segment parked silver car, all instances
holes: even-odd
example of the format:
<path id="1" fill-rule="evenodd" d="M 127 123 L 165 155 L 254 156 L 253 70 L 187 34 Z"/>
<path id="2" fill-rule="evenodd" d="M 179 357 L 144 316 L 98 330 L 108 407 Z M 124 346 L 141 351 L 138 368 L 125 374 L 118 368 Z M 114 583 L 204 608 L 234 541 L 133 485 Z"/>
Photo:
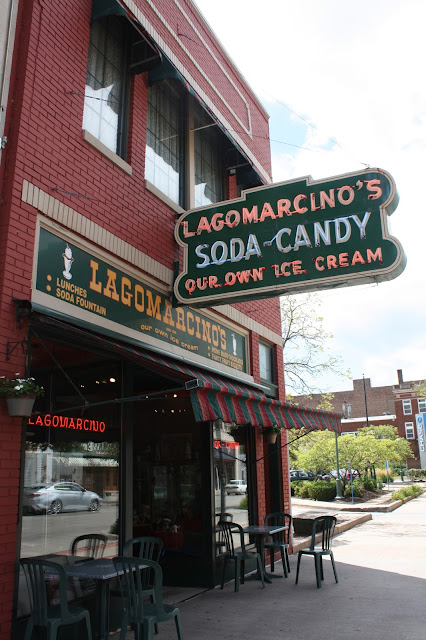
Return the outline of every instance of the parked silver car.
<path id="1" fill-rule="evenodd" d="M 101 503 L 101 498 L 97 493 L 85 489 L 79 484 L 72 482 L 56 482 L 58 483 L 44 484 L 24 488 L 24 511 L 35 513 L 42 513 L 57 514 L 63 511 L 75 511 L 82 510 L 97 511 Z"/>
<path id="2" fill-rule="evenodd" d="M 247 493 L 247 484 L 241 480 L 234 479 L 229 481 L 229 483 L 225 485 L 225 490 L 228 495 L 235 494 L 243 494 Z"/>

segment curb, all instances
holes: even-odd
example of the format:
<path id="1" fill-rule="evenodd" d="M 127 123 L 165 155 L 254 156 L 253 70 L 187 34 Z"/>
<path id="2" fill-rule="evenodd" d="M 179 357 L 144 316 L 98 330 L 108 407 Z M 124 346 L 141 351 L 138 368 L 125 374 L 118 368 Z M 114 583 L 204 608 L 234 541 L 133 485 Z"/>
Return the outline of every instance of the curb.
<path id="1" fill-rule="evenodd" d="M 366 513 L 347 521 L 346 521 L 336 525 L 334 534 L 333 538 L 346 531 L 373 519 L 371 513 Z M 311 539 L 311 535 L 307 538 L 299 539 L 295 542 L 293 538 L 292 553 L 294 554 L 298 553 L 299 550 L 305 548 L 310 545 Z M 321 538 L 321 534 L 318 535 L 318 540 Z"/>

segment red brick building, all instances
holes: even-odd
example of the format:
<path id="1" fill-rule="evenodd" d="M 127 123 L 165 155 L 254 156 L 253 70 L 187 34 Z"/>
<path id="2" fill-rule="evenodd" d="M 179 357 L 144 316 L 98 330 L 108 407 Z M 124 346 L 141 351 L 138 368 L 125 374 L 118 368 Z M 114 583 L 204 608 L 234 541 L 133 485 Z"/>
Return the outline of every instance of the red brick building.
<path id="1" fill-rule="evenodd" d="M 412 449 L 414 457 L 407 460 L 408 468 L 421 468 L 421 458 L 419 448 L 418 433 L 416 427 L 416 415 L 426 411 L 426 400 L 419 395 L 418 388 L 421 380 L 404 382 L 402 370 L 397 370 L 397 377 L 398 383 L 394 385 L 372 387 L 370 378 L 353 380 L 353 389 L 349 390 L 332 392 L 333 397 L 332 402 L 334 411 L 340 411 L 346 417 L 342 419 L 342 433 L 354 433 L 360 428 L 366 426 L 368 420 L 369 424 L 389 424 L 397 427 L 399 437 L 406 438 Z M 296 396 L 294 400 L 304 406 L 316 408 L 322 399 L 322 394 L 314 394 L 310 396 L 304 395 Z"/>
<path id="2" fill-rule="evenodd" d="M 284 427 L 310 424 L 311 411 L 302 415 L 285 405 L 279 299 L 254 301 L 199 310 L 173 305 L 173 281 L 182 255 L 173 235 L 176 221 L 183 211 L 239 196 L 243 189 L 269 183 L 271 175 L 267 114 L 216 38 L 191 0 L 71 0 L 65 2 L 22 0 L 0 9 L 11 24 L 8 54 L 2 60 L 8 91 L 2 94 L 2 150 L 0 170 L 0 342 L 3 377 L 32 376 L 46 389 L 28 418 L 12 417 L 1 401 L 0 522 L 0 639 L 20 638 L 29 607 L 18 559 L 28 556 L 67 554 L 75 536 L 96 530 L 108 536 L 107 556 L 116 555 L 131 536 L 149 533 L 163 539 L 165 551 L 162 561 L 166 582 L 210 586 L 217 584 L 221 566 L 214 535 L 217 513 L 233 510 L 241 499 L 226 495 L 225 485 L 233 478 L 247 482 L 247 509 L 238 509 L 242 523 L 262 522 L 266 512 L 289 508 L 288 460 L 285 430 L 274 445 L 266 444 L 261 427 L 277 423 Z"/>

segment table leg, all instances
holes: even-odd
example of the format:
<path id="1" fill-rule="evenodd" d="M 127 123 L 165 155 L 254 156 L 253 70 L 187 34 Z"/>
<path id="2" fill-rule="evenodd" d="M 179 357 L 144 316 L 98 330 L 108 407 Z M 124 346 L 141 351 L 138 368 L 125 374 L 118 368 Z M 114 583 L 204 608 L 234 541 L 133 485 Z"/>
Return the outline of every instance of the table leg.
<path id="1" fill-rule="evenodd" d="M 98 583 L 99 586 L 96 604 L 96 614 L 95 637 L 99 640 L 108 640 L 109 626 L 109 582 L 106 580 L 99 580 Z"/>

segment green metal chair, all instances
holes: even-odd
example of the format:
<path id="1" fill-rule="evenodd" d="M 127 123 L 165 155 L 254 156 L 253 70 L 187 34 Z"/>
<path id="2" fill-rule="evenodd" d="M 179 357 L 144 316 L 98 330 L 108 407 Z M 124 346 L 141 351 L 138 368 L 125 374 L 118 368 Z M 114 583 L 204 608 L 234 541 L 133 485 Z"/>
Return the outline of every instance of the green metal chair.
<path id="1" fill-rule="evenodd" d="M 71 547 L 71 555 L 76 556 L 81 556 L 87 559 L 97 559 L 103 556 L 108 540 L 106 535 L 93 533 L 91 534 L 86 534 L 76 537 L 73 541 Z"/>
<path id="2" fill-rule="evenodd" d="M 264 522 L 265 526 L 288 526 L 287 530 L 275 534 L 266 540 L 264 545 L 265 550 L 269 550 L 270 566 L 270 571 L 274 573 L 274 567 L 275 563 L 274 556 L 277 549 L 280 551 L 284 574 L 287 579 L 290 568 L 288 552 L 291 528 L 292 524 L 292 516 L 289 514 L 281 512 L 274 512 L 265 516 Z"/>
<path id="3" fill-rule="evenodd" d="M 163 604 L 162 588 L 163 574 L 159 564 L 146 558 L 130 557 L 121 556 L 113 559 L 117 572 L 122 596 L 123 610 L 120 635 L 120 640 L 125 640 L 128 625 L 134 625 L 135 640 L 152 640 L 155 626 L 159 623 L 174 619 L 177 632 L 178 640 L 183 640 L 179 608 Z M 154 571 L 153 587 L 154 591 L 154 602 L 145 602 L 146 598 L 144 586 L 145 582 L 144 573 Z"/>
<path id="4" fill-rule="evenodd" d="M 220 534 L 220 542 L 224 544 L 225 549 L 221 587 L 223 590 L 224 586 L 226 567 L 228 561 L 233 561 L 235 565 L 234 577 L 235 583 L 234 591 L 238 593 L 240 581 L 244 585 L 245 562 L 246 560 L 255 558 L 257 563 L 258 570 L 262 583 L 262 588 L 264 588 L 264 576 L 261 558 L 258 552 L 246 550 L 243 529 L 239 524 L 233 522 L 221 520 L 218 524 L 217 528 Z M 239 540 L 240 550 L 235 550 L 234 539 L 235 534 Z"/>
<path id="5" fill-rule="evenodd" d="M 48 640 L 56 640 L 59 627 L 67 625 L 73 625 L 85 621 L 88 640 L 92 639 L 90 621 L 90 616 L 88 610 L 81 607 L 67 602 L 67 578 L 64 568 L 57 563 L 39 558 L 21 559 L 29 594 L 31 613 L 27 623 L 24 640 L 30 640 L 34 628 L 46 628 Z M 59 599 L 59 604 L 53 604 L 52 589 L 55 595 L 54 600 Z"/>
<path id="6" fill-rule="evenodd" d="M 298 552 L 298 558 L 295 584 L 298 584 L 299 568 L 302 555 L 313 555 L 315 562 L 315 567 L 317 587 L 321 588 L 324 578 L 323 567 L 323 556 L 330 556 L 336 583 L 338 583 L 338 579 L 333 554 L 331 547 L 332 540 L 337 520 L 334 516 L 321 516 L 313 520 L 312 525 L 311 547 L 303 549 Z M 321 537 L 320 546 L 316 548 L 316 538 L 319 533 Z"/>
<path id="7" fill-rule="evenodd" d="M 145 558 L 158 563 L 162 554 L 163 542 L 160 538 L 151 536 L 142 536 L 133 538 L 125 542 L 123 549 L 123 556 Z M 137 550 L 137 554 L 133 552 Z"/>

